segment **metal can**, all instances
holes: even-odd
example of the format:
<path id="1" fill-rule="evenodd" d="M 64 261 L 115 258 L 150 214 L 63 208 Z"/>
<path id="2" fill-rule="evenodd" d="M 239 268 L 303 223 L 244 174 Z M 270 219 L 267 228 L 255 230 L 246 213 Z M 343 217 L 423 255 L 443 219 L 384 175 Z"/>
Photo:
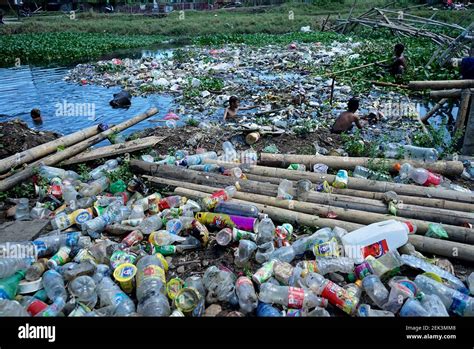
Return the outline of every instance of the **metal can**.
<path id="1" fill-rule="evenodd" d="M 273 276 L 273 270 L 276 260 L 271 260 L 263 265 L 260 269 L 258 269 L 252 277 L 253 281 L 260 285 L 269 279 Z"/>

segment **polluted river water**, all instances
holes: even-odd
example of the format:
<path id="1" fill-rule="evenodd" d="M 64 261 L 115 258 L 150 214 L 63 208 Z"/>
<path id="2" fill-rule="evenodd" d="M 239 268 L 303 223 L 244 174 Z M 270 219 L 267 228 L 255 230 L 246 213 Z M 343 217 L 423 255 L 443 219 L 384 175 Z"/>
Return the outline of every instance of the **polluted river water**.
<path id="1" fill-rule="evenodd" d="M 172 93 L 160 92 L 133 97 L 131 106 L 127 109 L 121 108 L 114 109 L 108 104 L 114 93 L 121 91 L 121 86 L 114 86 L 106 87 L 94 84 L 80 84 L 63 79 L 72 67 L 35 67 L 26 65 L 18 67 L 0 69 L 0 94 L 2 102 L 0 106 L 0 122 L 18 118 L 26 122 L 32 129 L 54 131 L 66 135 L 95 124 L 103 123 L 112 124 L 117 124 L 134 116 L 152 107 L 158 107 L 159 113 L 147 121 L 139 123 L 124 131 L 124 136 L 146 128 L 164 125 L 153 121 L 163 119 L 169 110 L 175 110 L 180 104 Z M 253 75 L 257 74 L 261 84 L 254 89 L 264 94 L 266 87 L 278 80 L 295 85 L 302 76 L 296 73 L 290 72 L 285 73 L 261 70 L 250 69 Z M 174 47 L 167 48 L 152 49 L 117 52 L 112 53 L 102 58 L 109 59 L 115 57 L 135 59 L 139 58 L 150 57 L 156 60 L 166 60 L 172 57 Z M 219 120 L 224 110 L 224 106 L 206 114 L 198 113 L 191 115 L 196 119 Z M 413 101 L 419 115 L 424 115 L 433 106 L 432 102 L 418 99 Z M 34 107 L 41 110 L 43 118 L 43 124 L 35 124 L 30 117 L 30 112 Z M 457 105 L 451 105 L 445 110 L 445 114 L 451 114 L 455 119 L 457 112 Z M 430 122 L 440 125 L 442 116 L 438 113 Z M 238 84 L 246 84 L 245 78 L 235 77 L 234 82 Z M 103 141 L 98 146 L 108 145 L 109 141 Z M 251 116 L 252 112 L 242 112 L 243 115 Z"/>

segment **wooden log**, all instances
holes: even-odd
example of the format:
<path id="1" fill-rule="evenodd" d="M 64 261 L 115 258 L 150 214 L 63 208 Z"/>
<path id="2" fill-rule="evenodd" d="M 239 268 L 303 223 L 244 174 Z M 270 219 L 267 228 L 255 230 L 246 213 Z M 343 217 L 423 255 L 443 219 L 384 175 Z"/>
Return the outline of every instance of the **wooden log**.
<path id="1" fill-rule="evenodd" d="M 257 182 L 249 180 L 242 180 L 220 175 L 215 173 L 209 173 L 177 168 L 176 166 L 156 165 L 142 161 L 136 160 L 132 160 L 130 164 L 135 171 L 149 173 L 153 176 L 165 178 L 170 178 L 184 182 L 198 184 L 220 188 L 230 185 L 235 185 L 240 191 L 248 193 L 254 193 L 274 197 L 276 196 L 278 186 L 273 184 L 267 183 Z M 330 194 L 311 192 L 307 201 L 314 203 L 328 205 L 345 209 L 353 209 L 366 212 L 384 213 L 381 209 L 380 203 L 365 199 L 346 197 L 341 196 L 337 197 Z M 443 225 L 448 233 L 459 236 L 472 234 L 474 232 L 470 229 L 449 225 Z M 424 225 L 420 224 L 421 231 L 425 232 L 428 228 L 427 224 Z M 419 218 L 422 213 L 415 213 L 415 218 Z"/>
<path id="2" fill-rule="evenodd" d="M 461 89 L 452 89 L 448 90 L 438 90 L 430 91 L 430 98 L 433 99 L 452 98 L 456 99 L 461 97 L 462 91 Z M 473 89 L 471 92 L 474 91 Z"/>
<path id="3" fill-rule="evenodd" d="M 408 87 L 413 90 L 419 90 L 430 89 L 434 90 L 453 89 L 459 89 L 474 88 L 474 80 L 469 80 L 450 80 L 428 81 L 410 81 Z"/>
<path id="4" fill-rule="evenodd" d="M 326 217 L 331 213 L 336 214 L 335 220 L 340 221 L 351 222 L 366 225 L 391 219 L 402 221 L 407 221 L 407 218 L 396 217 L 389 215 L 380 214 L 349 209 L 345 209 L 312 203 L 293 200 L 281 200 L 270 196 L 246 192 L 237 192 L 232 198 L 246 200 L 255 203 L 263 204 L 296 211 L 304 213 Z M 209 186 L 201 185 L 167 178 L 147 176 L 143 177 L 154 183 L 166 186 L 177 187 L 181 187 L 193 190 L 204 192 L 209 194 L 215 192 L 219 187 L 212 184 Z M 454 230 L 449 234 L 450 240 L 474 244 L 474 231 L 467 229 Z M 413 219 L 409 220 L 416 225 L 418 234 L 424 234 L 428 229 L 429 222 Z"/>
<path id="5" fill-rule="evenodd" d="M 0 160 L 0 174 L 11 169 L 45 156 L 56 151 L 58 147 L 67 147 L 77 143 L 98 134 L 100 130 L 97 125 L 96 125 L 62 137 L 58 139 L 45 143 Z"/>
<path id="6" fill-rule="evenodd" d="M 26 180 L 33 175 L 35 171 L 41 164 L 48 165 L 54 165 L 85 150 L 91 146 L 105 139 L 109 136 L 116 132 L 120 132 L 136 124 L 141 121 L 150 117 L 158 112 L 158 108 L 152 108 L 147 111 L 136 116 L 92 137 L 74 145 L 62 151 L 36 161 L 30 164 L 23 170 L 1 181 L 0 182 L 0 192 L 8 190 L 19 183 Z"/>
<path id="7" fill-rule="evenodd" d="M 400 201 L 407 204 L 411 204 L 419 206 L 431 207 L 449 210 L 468 212 L 472 213 L 474 210 L 473 205 L 465 203 L 440 199 L 435 199 L 412 196 L 397 195 Z M 342 189 L 331 187 L 331 192 L 335 194 L 347 195 L 356 197 L 379 200 L 383 200 L 384 193 L 378 192 L 374 192 L 352 189 Z M 278 184 L 282 178 L 274 177 L 268 177 L 246 173 L 246 177 L 250 180 Z M 313 182 L 314 186 L 321 184 L 321 182 Z"/>
<path id="8" fill-rule="evenodd" d="M 445 161 L 427 162 L 401 159 L 403 160 L 377 158 L 373 159 L 365 157 L 347 157 L 335 156 L 313 155 L 279 154 L 261 153 L 260 165 L 278 167 L 287 167 L 292 163 L 305 164 L 307 168 L 312 168 L 315 163 L 322 163 L 334 169 L 341 169 L 352 170 L 357 166 L 361 166 L 368 167 L 370 163 L 382 163 L 387 164 L 391 169 L 398 163 L 409 163 L 416 167 L 422 167 L 431 171 L 437 173 L 447 176 L 454 176 L 461 175 L 464 169 L 462 162 L 456 161 Z"/>
<path id="9" fill-rule="evenodd" d="M 456 121 L 455 127 L 455 131 L 462 129 L 464 127 L 467 115 L 469 109 L 469 105 L 471 97 L 471 93 L 469 89 L 465 89 L 462 93 L 461 101 Z"/>
<path id="10" fill-rule="evenodd" d="M 432 117 L 448 100 L 447 98 L 444 98 L 437 102 L 433 108 L 429 111 L 421 118 L 421 122 L 426 123 L 427 123 L 428 119 Z"/>
<path id="11" fill-rule="evenodd" d="M 347 23 L 349 22 L 357 2 L 357 0 L 354 0 L 352 7 L 351 7 L 349 15 L 347 21 L 342 30 L 341 33 L 344 34 L 347 27 Z"/>
<path id="12" fill-rule="evenodd" d="M 95 160 L 101 158 L 105 158 L 112 157 L 117 155 L 126 153 L 130 153 L 154 146 L 156 144 L 166 139 L 168 137 L 162 137 L 152 136 L 125 142 L 126 143 L 115 144 L 108 146 L 101 147 L 90 151 L 81 153 L 61 163 L 61 165 L 68 165 Z"/>
<path id="13" fill-rule="evenodd" d="M 247 204 L 251 204 L 257 207 L 259 211 L 269 216 L 274 221 L 283 223 L 287 222 L 292 224 L 316 228 L 329 227 L 333 228 L 337 226 L 349 231 L 355 230 L 362 227 L 363 225 L 347 222 L 320 218 L 316 216 L 284 209 L 272 206 L 259 204 L 244 200 L 237 199 L 233 201 Z M 208 193 L 193 190 L 180 187 L 176 187 L 175 194 L 187 197 L 194 200 L 198 200 L 208 196 Z"/>
<path id="14" fill-rule="evenodd" d="M 455 242 L 415 235 L 409 235 L 409 241 L 415 248 L 417 250 L 424 253 L 428 253 L 445 257 L 449 258 L 453 258 L 466 261 L 473 262 L 474 260 L 474 246 L 457 242 Z"/>
<path id="15" fill-rule="evenodd" d="M 472 156 L 474 153 L 474 98 L 471 98 L 470 114 L 468 120 L 468 121 L 464 135 L 464 139 L 462 149 L 462 154 L 468 156 Z"/>
<path id="16" fill-rule="evenodd" d="M 379 192 L 384 193 L 388 191 L 394 191 L 400 195 L 423 197 L 448 200 L 471 204 L 474 203 L 474 197 L 472 194 L 455 191 L 429 187 L 423 187 L 412 185 L 402 184 L 349 177 L 348 188 L 353 189 L 372 192 Z M 321 183 L 325 181 L 332 183 L 335 179 L 335 175 L 310 172 L 306 171 L 302 172 L 273 167 L 261 166 L 252 166 L 246 170 L 248 173 L 270 177 L 276 177 L 296 180 L 307 179 L 315 183 Z M 205 160 L 205 163 L 214 163 L 227 168 L 237 167 L 236 163 L 229 163 L 212 160 Z"/>

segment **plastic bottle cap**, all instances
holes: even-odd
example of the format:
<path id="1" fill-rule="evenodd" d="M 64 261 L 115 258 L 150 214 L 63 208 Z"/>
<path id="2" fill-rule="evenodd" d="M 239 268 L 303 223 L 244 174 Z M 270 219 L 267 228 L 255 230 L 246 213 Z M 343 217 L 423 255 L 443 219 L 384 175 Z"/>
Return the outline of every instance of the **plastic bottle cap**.
<path id="1" fill-rule="evenodd" d="M 398 172 L 399 172 L 401 168 L 401 164 L 399 163 L 395 163 L 397 164 L 394 164 L 393 169 Z"/>
<path id="2" fill-rule="evenodd" d="M 194 310 L 198 304 L 200 299 L 200 296 L 196 289 L 192 288 L 183 288 L 177 293 L 175 300 L 176 307 L 184 313 L 190 312 Z"/>
<path id="3" fill-rule="evenodd" d="M 348 278 L 349 282 L 354 282 L 356 278 L 354 273 L 350 273 L 349 275 L 348 273 Z"/>
<path id="4" fill-rule="evenodd" d="M 30 305 L 26 308 L 27 312 L 34 316 L 42 311 L 48 307 L 48 305 L 42 301 L 37 299 L 30 303 Z"/>

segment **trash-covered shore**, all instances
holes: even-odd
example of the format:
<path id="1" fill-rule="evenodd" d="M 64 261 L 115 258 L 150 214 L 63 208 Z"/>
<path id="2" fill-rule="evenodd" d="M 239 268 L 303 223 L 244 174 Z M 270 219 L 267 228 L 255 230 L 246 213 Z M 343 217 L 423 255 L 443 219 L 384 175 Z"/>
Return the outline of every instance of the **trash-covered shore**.
<path id="1" fill-rule="evenodd" d="M 225 45 L 217 49 L 197 46 L 188 46 L 167 52 L 161 58 L 115 59 L 89 64 L 80 64 L 69 72 L 65 79 L 74 83 L 107 86 L 120 86 L 135 96 L 144 96 L 155 93 L 169 94 L 173 96 L 178 107 L 171 112 L 184 122 L 221 122 L 226 104 L 230 96 L 236 95 L 244 106 L 257 106 L 253 111 L 241 111 L 238 123 L 254 122 L 260 125 L 270 125 L 300 134 L 330 127 L 339 113 L 345 110 L 348 100 L 354 95 L 358 95 L 351 87 L 332 80 L 331 75 L 322 72 L 338 59 L 344 59 L 347 65 L 359 57 L 358 49 L 362 44 L 350 40 L 346 42 L 333 42 L 330 46 L 319 43 L 295 43 L 288 46 L 270 45 L 259 47 L 244 45 Z M 364 132 L 368 139 L 387 134 L 393 141 L 402 141 L 420 129 L 417 119 L 417 104 L 421 100 L 374 86 L 370 91 L 360 94 L 361 115 L 379 112 L 380 119 L 377 125 L 369 125 Z M 167 123 L 173 125 L 176 121 Z"/>

